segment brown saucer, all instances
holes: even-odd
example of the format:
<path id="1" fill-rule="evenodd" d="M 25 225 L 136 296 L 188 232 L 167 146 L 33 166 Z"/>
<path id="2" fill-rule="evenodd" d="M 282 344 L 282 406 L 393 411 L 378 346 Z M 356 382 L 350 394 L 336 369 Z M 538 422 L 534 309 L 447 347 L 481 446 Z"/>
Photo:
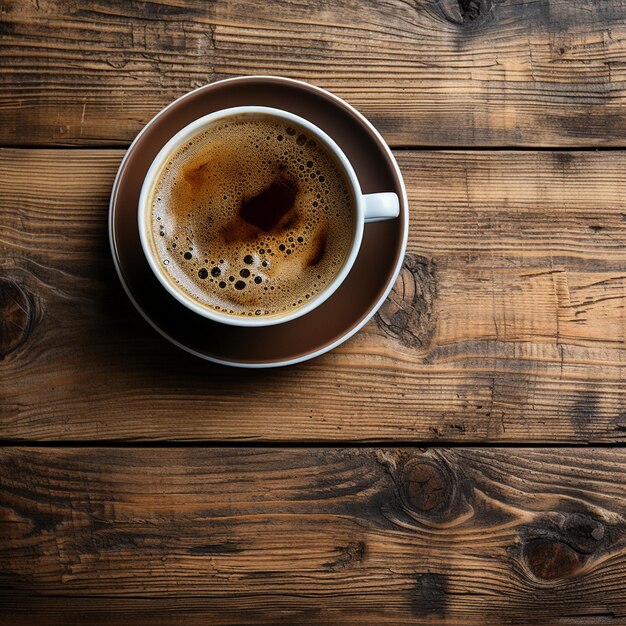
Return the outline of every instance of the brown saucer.
<path id="1" fill-rule="evenodd" d="M 408 208 L 406 192 L 398 166 L 385 142 L 369 122 L 347 103 L 330 93 L 302 82 L 284 78 L 254 76 L 220 81 L 200 88 L 183 96 L 165 108 L 150 121 L 133 142 L 120 166 L 111 195 L 109 223 L 112 254 L 121 281 L 129 297 L 146 320 L 161 334 L 180 347 L 203 358 L 220 363 L 243 367 L 273 367 L 299 362 L 319 355 L 342 343 L 366 323 L 381 305 L 397 277 L 405 251 L 408 229 Z M 284 109 L 308 119 L 332 136 L 353 164 L 364 193 L 395 191 L 400 199 L 401 209 L 400 218 L 366 225 L 361 249 L 349 276 L 330 299 L 308 314 L 284 324 L 259 328 L 236 327 L 214 322 L 197 315 L 175 300 L 160 284 L 145 260 L 139 238 L 137 219 L 138 198 L 145 174 L 160 148 L 177 132 L 193 120 L 216 110 L 242 105 L 262 105 Z"/>

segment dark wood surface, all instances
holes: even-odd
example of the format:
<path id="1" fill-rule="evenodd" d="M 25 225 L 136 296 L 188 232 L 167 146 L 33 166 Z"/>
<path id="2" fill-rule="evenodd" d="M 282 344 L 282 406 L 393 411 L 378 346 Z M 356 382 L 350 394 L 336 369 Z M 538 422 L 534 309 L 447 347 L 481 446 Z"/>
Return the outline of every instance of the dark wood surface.
<path id="1" fill-rule="evenodd" d="M 626 286 L 626 206 L 622 201 L 626 187 L 626 152 L 397 152 L 411 202 L 410 238 L 405 266 L 390 300 L 361 332 L 338 349 L 311 362 L 275 371 L 236 371 L 190 358 L 151 331 L 123 294 L 110 259 L 106 231 L 108 195 L 122 152 L 106 150 L 28 150 L 0 150 L 0 204 L 4 290 L 19 289 L 31 314 L 23 324 L 24 310 L 14 307 L 22 338 L 13 340 L 0 364 L 0 438 L 42 440 L 142 440 L 397 441 L 623 442 L 626 438 L 625 320 Z"/>
<path id="2" fill-rule="evenodd" d="M 626 25 L 623 0 L 291 0 L 277 3 L 260 0 L 220 0 L 209 2 L 182 0 L 124 2 L 57 0 L 3 0 L 2 57 L 5 69 L 0 84 L 1 144 L 127 144 L 154 113 L 180 95 L 213 80 L 249 74 L 269 74 L 305 79 L 335 92 L 365 112 L 393 145 L 466 146 L 484 145 L 581 146 L 623 145 L 626 138 Z"/>
<path id="3" fill-rule="evenodd" d="M 12 624 L 63 624 L 65 618 L 86 623 L 161 623 L 164 612 L 173 612 L 167 624 L 299 623 L 433 623 L 445 617 L 446 623 L 541 623 L 557 615 L 562 623 L 625 623 L 624 576 L 626 565 L 626 526 L 623 485 L 626 481 L 626 455 L 623 450 L 440 449 L 427 451 L 394 448 L 312 449 L 30 449 L 15 448 L 0 452 L 0 486 L 4 492 L 0 581 L 6 613 Z"/>
<path id="4" fill-rule="evenodd" d="M 263 2 L 252 0 L 122 2 L 49 0 L 4 0 L 0 10 L 0 625 L 185 624 L 626 624 L 626 150 L 626 3 L 622 0 L 364 0 Z M 204 363 L 175 349 L 149 329 L 128 301 L 115 275 L 107 243 L 107 198 L 124 149 L 148 119 L 177 96 L 215 79 L 257 73 L 291 76 L 329 88 L 367 114 L 394 148 L 409 190 L 411 221 L 408 252 L 401 277 L 378 315 L 345 345 L 311 362 L 280 370 L 245 372 Z"/>

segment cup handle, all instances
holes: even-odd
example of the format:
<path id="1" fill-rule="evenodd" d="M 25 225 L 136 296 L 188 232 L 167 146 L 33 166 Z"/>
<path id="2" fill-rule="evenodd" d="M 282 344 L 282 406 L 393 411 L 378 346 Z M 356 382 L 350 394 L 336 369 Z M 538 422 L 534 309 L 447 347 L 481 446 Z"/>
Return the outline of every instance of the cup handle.
<path id="1" fill-rule="evenodd" d="M 364 203 L 364 213 L 365 223 L 369 223 L 381 221 L 398 217 L 400 209 L 398 196 L 392 192 L 376 193 L 363 195 Z"/>

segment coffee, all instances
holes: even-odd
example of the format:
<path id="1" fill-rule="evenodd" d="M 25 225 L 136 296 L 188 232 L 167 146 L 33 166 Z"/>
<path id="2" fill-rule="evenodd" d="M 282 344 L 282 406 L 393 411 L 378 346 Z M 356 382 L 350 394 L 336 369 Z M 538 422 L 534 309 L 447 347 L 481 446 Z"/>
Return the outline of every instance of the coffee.
<path id="1" fill-rule="evenodd" d="M 348 178 L 331 153 L 306 130 L 280 119 L 265 115 L 232 117 L 216 122 L 178 149 L 162 168 L 152 192 L 150 217 L 154 255 L 172 283 L 187 296 L 220 313 L 241 316 L 268 316 L 292 313 L 322 292 L 336 277 L 350 252 L 355 230 L 355 201 Z"/>

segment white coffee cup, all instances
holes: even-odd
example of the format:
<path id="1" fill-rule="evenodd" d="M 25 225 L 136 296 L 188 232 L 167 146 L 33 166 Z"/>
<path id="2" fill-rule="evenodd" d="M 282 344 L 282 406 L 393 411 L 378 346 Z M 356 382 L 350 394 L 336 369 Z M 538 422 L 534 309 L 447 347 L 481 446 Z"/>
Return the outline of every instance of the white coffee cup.
<path id="1" fill-rule="evenodd" d="M 199 315 L 214 321 L 237 326 L 260 327 L 287 322 L 308 313 L 325 301 L 335 292 L 348 275 L 357 257 L 362 241 L 365 223 L 397 218 L 399 214 L 399 198 L 394 192 L 363 194 L 355 171 L 347 157 L 329 135 L 304 118 L 279 109 L 259 106 L 243 106 L 220 110 L 197 119 L 183 128 L 167 142 L 154 159 L 144 179 L 140 194 L 138 210 L 139 233 L 143 250 L 148 263 L 157 278 L 168 292 L 181 303 Z M 351 248 L 341 269 L 325 289 L 294 311 L 269 316 L 253 317 L 221 313 L 193 299 L 175 285 L 162 266 L 162 262 L 155 254 L 156 247 L 151 242 L 153 235 L 151 217 L 153 190 L 160 177 L 163 168 L 175 152 L 184 144 L 215 123 L 235 116 L 239 118 L 243 116 L 271 116 L 303 128 L 325 146 L 341 166 L 350 184 L 355 202 L 356 219 Z"/>

